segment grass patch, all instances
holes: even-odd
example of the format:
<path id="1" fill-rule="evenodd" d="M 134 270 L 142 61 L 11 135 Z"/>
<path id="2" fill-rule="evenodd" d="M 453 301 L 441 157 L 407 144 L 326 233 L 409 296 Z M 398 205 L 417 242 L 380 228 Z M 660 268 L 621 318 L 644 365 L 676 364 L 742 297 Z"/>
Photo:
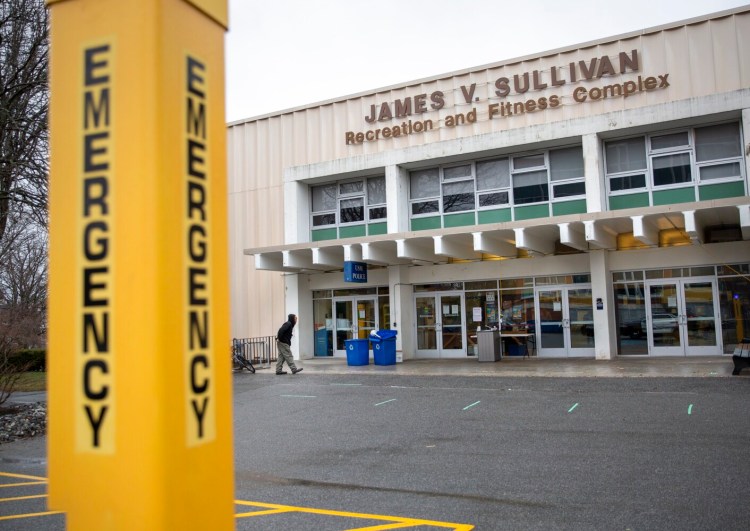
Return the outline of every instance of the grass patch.
<path id="1" fill-rule="evenodd" d="M 14 391 L 24 392 L 35 391 L 46 391 L 46 372 L 36 371 L 32 372 L 27 372 L 23 373 L 14 387 Z"/>

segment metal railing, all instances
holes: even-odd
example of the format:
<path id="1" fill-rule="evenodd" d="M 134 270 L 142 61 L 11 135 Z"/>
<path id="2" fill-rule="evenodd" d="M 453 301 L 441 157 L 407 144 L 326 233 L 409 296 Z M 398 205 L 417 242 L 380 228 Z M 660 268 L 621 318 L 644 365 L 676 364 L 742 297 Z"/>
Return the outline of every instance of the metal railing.
<path id="1" fill-rule="evenodd" d="M 260 365 L 265 364 L 269 365 L 277 360 L 277 352 L 275 336 L 264 336 L 264 337 L 232 339 L 232 349 L 247 359 L 254 365 Z"/>

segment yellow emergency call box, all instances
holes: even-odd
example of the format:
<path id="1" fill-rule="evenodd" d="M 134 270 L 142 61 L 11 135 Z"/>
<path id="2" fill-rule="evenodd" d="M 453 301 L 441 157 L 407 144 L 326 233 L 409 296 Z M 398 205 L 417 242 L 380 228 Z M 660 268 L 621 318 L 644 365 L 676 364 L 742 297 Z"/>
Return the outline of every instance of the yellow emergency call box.
<path id="1" fill-rule="evenodd" d="M 234 529 L 231 368 L 229 352 L 226 217 L 226 162 L 224 108 L 224 34 L 227 24 L 226 0 L 47 0 L 50 11 L 50 131 L 51 135 L 48 444 L 50 510 L 66 511 L 68 530 Z"/>

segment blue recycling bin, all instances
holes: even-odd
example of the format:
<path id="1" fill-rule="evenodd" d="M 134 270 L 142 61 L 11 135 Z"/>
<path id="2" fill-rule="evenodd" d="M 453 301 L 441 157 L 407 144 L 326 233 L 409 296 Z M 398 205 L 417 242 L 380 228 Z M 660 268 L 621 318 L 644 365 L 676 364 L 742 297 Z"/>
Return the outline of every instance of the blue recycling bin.
<path id="1" fill-rule="evenodd" d="M 344 341 L 347 358 L 347 365 L 352 366 L 360 366 L 369 364 L 369 340 L 365 339 L 349 339 Z"/>
<path id="2" fill-rule="evenodd" d="M 379 330 L 375 333 L 371 334 L 370 340 L 373 344 L 374 365 L 396 365 L 396 342 L 397 330 Z"/>

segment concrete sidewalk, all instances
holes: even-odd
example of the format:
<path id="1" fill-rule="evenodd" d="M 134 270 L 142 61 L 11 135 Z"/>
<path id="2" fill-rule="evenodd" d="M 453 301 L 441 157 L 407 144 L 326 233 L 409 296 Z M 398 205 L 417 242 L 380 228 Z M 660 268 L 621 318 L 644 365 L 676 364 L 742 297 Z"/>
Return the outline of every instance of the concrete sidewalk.
<path id="1" fill-rule="evenodd" d="M 475 359 L 447 360 L 431 359 L 409 360 L 389 366 L 374 365 L 372 358 L 367 366 L 348 366 L 345 358 L 313 358 L 295 361 L 298 366 L 306 370 L 294 378 L 314 374 L 374 374 L 445 376 L 520 377 L 711 377 L 750 378 L 750 369 L 746 369 L 738 376 L 732 376 L 733 365 L 732 356 L 708 357 L 634 358 L 620 357 L 614 360 L 600 360 L 573 358 L 566 359 L 542 358 L 504 357 L 499 362 L 479 362 Z M 8 403 L 33 403 L 47 400 L 46 392 L 14 392 Z M 270 365 L 256 365 L 258 375 L 275 373 L 275 363 Z"/>
<path id="2" fill-rule="evenodd" d="M 499 362 L 479 362 L 475 359 L 457 360 L 442 360 L 432 359 L 410 360 L 390 366 L 373 365 L 372 358 L 367 366 L 348 366 L 345 358 L 315 358 L 296 361 L 297 365 L 306 369 L 299 377 L 311 374 L 383 374 L 441 376 L 530 377 L 726 377 L 732 377 L 733 364 L 731 356 L 707 357 L 634 358 L 620 357 L 614 360 L 532 358 L 514 357 L 504 357 Z M 750 369 L 733 378 L 750 377 Z M 272 364 L 269 372 L 275 371 Z M 265 372 L 261 369 L 258 374 Z"/>

